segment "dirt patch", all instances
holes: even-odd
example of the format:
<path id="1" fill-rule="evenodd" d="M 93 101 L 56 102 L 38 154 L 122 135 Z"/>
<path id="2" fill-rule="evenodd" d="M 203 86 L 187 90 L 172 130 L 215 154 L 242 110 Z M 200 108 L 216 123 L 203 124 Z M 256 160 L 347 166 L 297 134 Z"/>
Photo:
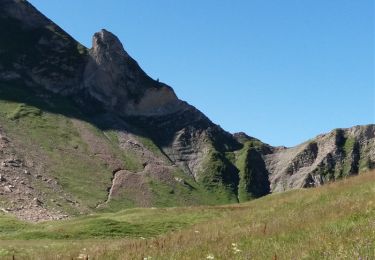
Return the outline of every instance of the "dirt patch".
<path id="1" fill-rule="evenodd" d="M 111 201 L 112 199 L 121 198 L 125 197 L 134 202 L 137 206 L 144 207 L 148 207 L 152 206 L 152 198 L 153 196 L 146 179 L 142 173 L 134 173 L 124 170 L 120 170 L 114 174 L 114 178 L 113 179 L 111 189 L 110 187 L 107 203 Z"/>
<path id="2" fill-rule="evenodd" d="M 84 142 L 88 145 L 88 149 L 90 153 L 106 164 L 110 171 L 115 171 L 120 168 L 124 168 L 123 162 L 116 156 L 108 143 L 105 139 L 99 137 L 94 133 L 88 129 L 88 126 L 83 122 L 75 119 L 71 119 L 73 124 L 78 131 L 80 135 Z"/>

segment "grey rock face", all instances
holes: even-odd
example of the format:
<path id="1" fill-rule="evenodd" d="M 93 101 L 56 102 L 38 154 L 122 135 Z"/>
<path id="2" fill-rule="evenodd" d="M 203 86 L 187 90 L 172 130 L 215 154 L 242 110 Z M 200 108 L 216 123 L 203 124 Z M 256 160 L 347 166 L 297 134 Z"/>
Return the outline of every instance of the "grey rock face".
<path id="1" fill-rule="evenodd" d="M 271 190 L 275 192 L 283 191 L 295 188 L 318 186 L 330 181 L 347 176 L 352 175 L 365 170 L 374 168 L 375 162 L 375 125 L 368 125 L 366 126 L 357 126 L 346 129 L 337 129 L 327 134 L 320 135 L 314 139 L 292 148 L 275 148 L 273 153 L 264 156 L 267 168 L 270 174 Z"/>
<path id="2" fill-rule="evenodd" d="M 185 103 L 184 108 L 174 113 L 166 114 L 159 116 L 133 116 L 129 118 L 132 123 L 145 130 L 147 134 L 162 150 L 172 163 L 180 167 L 186 173 L 197 179 L 202 171 L 202 164 L 209 152 L 213 150 L 217 150 L 222 152 L 237 149 L 241 146 L 231 135 L 210 121 L 205 115 L 195 108 Z"/>
<path id="3" fill-rule="evenodd" d="M 121 43 L 117 37 L 111 33 L 105 30 L 100 31 L 93 36 L 93 45 L 89 52 L 89 60 L 85 68 L 83 85 L 88 91 L 90 95 L 102 103 L 107 109 L 119 112 L 125 115 L 158 115 L 175 112 L 180 109 L 183 104 L 177 98 L 173 90 L 167 85 L 152 80 L 139 66 L 136 61 L 132 59 L 124 49 Z"/>

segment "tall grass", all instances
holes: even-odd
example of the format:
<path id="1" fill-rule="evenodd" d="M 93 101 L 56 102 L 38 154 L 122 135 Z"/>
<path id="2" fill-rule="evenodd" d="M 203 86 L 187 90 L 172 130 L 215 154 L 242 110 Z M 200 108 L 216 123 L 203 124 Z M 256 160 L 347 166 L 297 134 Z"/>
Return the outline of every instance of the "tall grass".
<path id="1" fill-rule="evenodd" d="M 47 248 L 44 247 L 45 241 L 36 240 L 28 241 L 0 241 L 0 253 L 10 258 L 12 253 L 16 253 L 26 258 L 53 259 L 61 259 L 86 255 L 91 259 L 280 259 L 375 259 L 375 172 L 366 173 L 318 188 L 299 190 L 270 195 L 247 203 L 227 206 L 165 209 L 154 209 L 159 219 L 172 215 L 175 220 L 188 219 L 190 214 L 207 214 L 207 218 L 186 221 L 185 227 L 169 230 L 164 230 L 155 236 L 147 237 L 128 238 L 114 239 L 86 239 L 77 241 L 67 240 L 48 240 Z M 152 221 L 152 215 L 134 211 L 131 218 Z M 123 212 L 116 215 L 129 221 L 129 213 Z"/>

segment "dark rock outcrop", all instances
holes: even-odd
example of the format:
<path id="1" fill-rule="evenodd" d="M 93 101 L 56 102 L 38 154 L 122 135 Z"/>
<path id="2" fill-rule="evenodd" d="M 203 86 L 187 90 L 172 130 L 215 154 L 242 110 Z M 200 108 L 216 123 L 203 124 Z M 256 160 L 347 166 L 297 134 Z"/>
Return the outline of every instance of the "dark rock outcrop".
<path id="1" fill-rule="evenodd" d="M 81 84 L 83 71 L 86 61 L 85 48 L 66 33 L 59 27 L 39 12 L 30 4 L 26 1 L 16 0 L 2 0 L 0 3 L 0 32 L 2 36 L 0 42 L 0 69 L 1 67 L 0 79 L 21 79 L 29 85 L 40 85 L 52 92 L 66 95 L 77 92 L 77 87 Z"/>

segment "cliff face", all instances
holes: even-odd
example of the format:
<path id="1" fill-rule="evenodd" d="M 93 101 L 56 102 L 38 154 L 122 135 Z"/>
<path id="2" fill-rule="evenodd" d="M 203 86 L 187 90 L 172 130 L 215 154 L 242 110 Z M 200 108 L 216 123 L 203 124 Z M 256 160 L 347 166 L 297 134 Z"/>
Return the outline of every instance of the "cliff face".
<path id="1" fill-rule="evenodd" d="M 85 67 L 83 79 L 83 87 L 89 94 L 100 102 L 109 110 L 118 112 L 124 115 L 155 115 L 171 113 L 181 109 L 182 102 L 178 100 L 173 90 L 167 85 L 152 80 L 139 66 L 136 61 L 132 59 L 124 49 L 121 43 L 115 35 L 105 30 L 102 30 L 93 36 L 93 45 L 89 52 L 88 61 Z"/>
<path id="2" fill-rule="evenodd" d="M 337 129 L 327 134 L 320 135 L 314 139 L 292 148 L 287 149 L 283 148 L 275 148 L 273 153 L 264 156 L 267 168 L 270 174 L 271 191 L 283 191 L 294 188 L 298 188 L 318 186 L 328 182 L 374 168 L 375 156 L 375 125 L 368 125 L 366 126 L 357 126 L 347 129 Z"/>
<path id="3" fill-rule="evenodd" d="M 0 32 L 4 37 L 0 38 L 0 160 L 0 193 L 5 195 L 0 198 L 0 207 L 22 218 L 37 220 L 49 218 L 61 218 L 67 215 L 91 212 L 100 209 L 112 210 L 136 206 L 167 206 L 201 204 L 217 204 L 244 201 L 275 192 L 296 188 L 316 186 L 332 180 L 375 167 L 374 125 L 337 130 L 292 148 L 272 147 L 242 133 L 231 135 L 212 122 L 196 108 L 178 99 L 172 88 L 163 83 L 151 79 L 125 50 L 116 36 L 104 29 L 93 35 L 93 47 L 88 49 L 80 44 L 26 1 L 18 0 L 1 0 L 0 5 Z"/>

